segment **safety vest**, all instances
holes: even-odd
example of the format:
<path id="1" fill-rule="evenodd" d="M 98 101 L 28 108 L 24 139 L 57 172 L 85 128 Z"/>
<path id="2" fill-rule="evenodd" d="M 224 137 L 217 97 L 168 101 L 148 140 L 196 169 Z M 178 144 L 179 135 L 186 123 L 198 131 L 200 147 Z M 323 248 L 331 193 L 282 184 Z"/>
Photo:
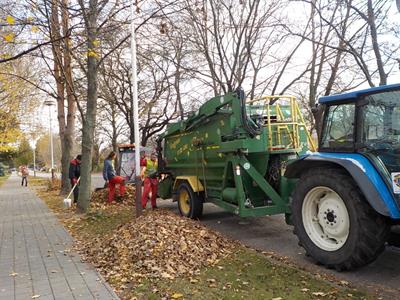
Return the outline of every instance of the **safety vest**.
<path id="1" fill-rule="evenodd" d="M 145 175 L 146 177 L 151 174 L 157 171 L 157 165 L 158 167 L 157 161 L 152 161 L 151 159 L 147 159 L 146 162 L 146 166 Z"/>

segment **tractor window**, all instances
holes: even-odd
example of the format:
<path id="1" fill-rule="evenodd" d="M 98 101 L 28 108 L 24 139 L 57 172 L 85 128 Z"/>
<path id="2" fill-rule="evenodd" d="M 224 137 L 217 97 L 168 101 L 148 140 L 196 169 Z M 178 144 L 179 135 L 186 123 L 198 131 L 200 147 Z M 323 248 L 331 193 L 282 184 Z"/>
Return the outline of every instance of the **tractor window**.
<path id="1" fill-rule="evenodd" d="M 386 167 L 389 172 L 400 172 L 400 90 L 395 90 L 386 92 L 372 94 L 365 97 L 366 103 L 360 108 L 359 121 L 360 119 L 359 132 L 359 149 L 363 152 L 378 158 Z"/>
<path id="2" fill-rule="evenodd" d="M 324 131 L 321 142 L 321 148 L 338 150 L 342 149 L 347 150 L 353 149 L 354 145 L 354 130 L 355 108 L 355 104 L 344 104 L 340 105 L 329 106 L 327 116 L 325 119 L 325 124 Z"/>
<path id="3" fill-rule="evenodd" d="M 384 144 L 394 144 L 398 145 L 400 141 L 400 104 L 399 99 L 400 95 L 400 91 L 392 91 L 390 92 L 380 93 L 367 96 L 368 104 L 363 106 L 361 110 L 362 112 L 362 123 L 361 142 L 369 147 L 376 147 L 379 143 L 379 148 Z"/>
<path id="4" fill-rule="evenodd" d="M 362 137 L 363 141 L 375 140 L 380 139 L 384 136 L 384 124 L 385 106 L 366 106 L 364 109 L 364 120 L 363 124 L 364 126 L 363 130 L 364 136 Z"/>

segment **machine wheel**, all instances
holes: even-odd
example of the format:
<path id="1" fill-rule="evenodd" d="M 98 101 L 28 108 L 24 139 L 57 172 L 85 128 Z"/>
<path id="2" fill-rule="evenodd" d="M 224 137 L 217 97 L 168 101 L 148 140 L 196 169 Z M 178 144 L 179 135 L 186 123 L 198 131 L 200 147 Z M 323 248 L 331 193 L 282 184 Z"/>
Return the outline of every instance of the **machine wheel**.
<path id="1" fill-rule="evenodd" d="M 391 229 L 388 239 L 388 245 L 391 246 L 400 247 L 400 226 L 398 225 L 394 225 L 396 226 L 392 226 Z"/>
<path id="2" fill-rule="evenodd" d="M 353 269 L 371 263 L 384 249 L 384 245 L 387 239 L 390 227 L 387 219 L 374 211 L 367 202 L 353 179 L 343 171 L 336 169 L 322 169 L 318 168 L 304 174 L 299 181 L 293 194 L 292 213 L 294 232 L 298 237 L 301 246 L 305 248 L 306 252 L 318 262 L 329 268 L 334 268 L 339 271 Z"/>
<path id="3" fill-rule="evenodd" d="M 179 186 L 177 194 L 178 205 L 179 211 L 181 215 L 192 219 L 196 219 L 201 217 L 203 209 L 203 203 L 202 199 L 198 194 L 193 191 L 191 187 L 187 182 L 182 182 Z"/>

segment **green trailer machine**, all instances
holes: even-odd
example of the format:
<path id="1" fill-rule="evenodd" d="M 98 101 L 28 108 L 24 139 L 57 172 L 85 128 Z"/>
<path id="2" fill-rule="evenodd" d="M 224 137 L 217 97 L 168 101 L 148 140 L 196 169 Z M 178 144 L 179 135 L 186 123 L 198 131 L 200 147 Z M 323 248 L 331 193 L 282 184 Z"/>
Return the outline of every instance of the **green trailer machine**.
<path id="1" fill-rule="evenodd" d="M 284 214 L 290 217 L 289 198 L 294 187 L 295 180 L 284 177 L 285 168 L 288 161 L 296 159 L 314 146 L 307 130 L 303 118 L 295 98 L 290 96 L 269 96 L 247 102 L 242 89 L 222 96 L 214 97 L 201 106 L 198 110 L 185 120 L 170 125 L 158 140 L 159 172 L 163 178 L 159 186 L 159 196 L 164 199 L 172 197 L 178 204 L 181 215 L 191 218 L 199 218 L 203 210 L 203 203 L 210 202 L 242 217 Z"/>

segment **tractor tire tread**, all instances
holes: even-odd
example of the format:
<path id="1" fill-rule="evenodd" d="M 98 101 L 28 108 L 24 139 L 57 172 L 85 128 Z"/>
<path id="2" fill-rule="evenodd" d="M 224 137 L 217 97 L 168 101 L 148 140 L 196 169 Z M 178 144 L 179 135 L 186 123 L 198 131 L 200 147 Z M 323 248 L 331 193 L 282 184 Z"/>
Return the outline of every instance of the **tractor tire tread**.
<path id="1" fill-rule="evenodd" d="M 185 217 L 187 217 L 193 219 L 198 219 L 202 216 L 203 210 L 203 202 L 202 197 L 195 193 L 191 187 L 187 182 L 182 182 L 178 188 L 178 191 L 182 189 L 186 189 L 189 194 L 190 198 L 190 211 L 188 216 Z M 178 207 L 181 215 L 184 215 L 181 210 L 178 203 Z"/>
<path id="2" fill-rule="evenodd" d="M 334 191 L 338 193 L 347 191 L 349 197 L 354 204 L 354 211 L 356 211 L 356 218 L 359 225 L 355 245 L 347 255 L 343 261 L 332 263 L 325 263 L 313 255 L 313 249 L 307 249 L 307 243 L 301 240 L 304 239 L 299 231 L 305 232 L 302 234 L 308 236 L 304 230 L 299 228 L 301 217 L 297 216 L 293 216 L 293 224 L 298 228 L 294 230 L 302 246 L 317 260 L 328 268 L 333 268 L 338 271 L 351 270 L 368 264 L 376 259 L 385 248 L 385 243 L 387 240 L 390 228 L 389 224 L 386 218 L 374 211 L 367 201 L 364 198 L 360 189 L 351 177 L 343 170 L 332 168 L 316 168 L 304 173 L 299 182 L 294 192 L 294 198 L 296 198 L 296 194 L 301 193 L 304 183 L 321 180 L 319 178 L 334 178 L 338 190 Z"/>

